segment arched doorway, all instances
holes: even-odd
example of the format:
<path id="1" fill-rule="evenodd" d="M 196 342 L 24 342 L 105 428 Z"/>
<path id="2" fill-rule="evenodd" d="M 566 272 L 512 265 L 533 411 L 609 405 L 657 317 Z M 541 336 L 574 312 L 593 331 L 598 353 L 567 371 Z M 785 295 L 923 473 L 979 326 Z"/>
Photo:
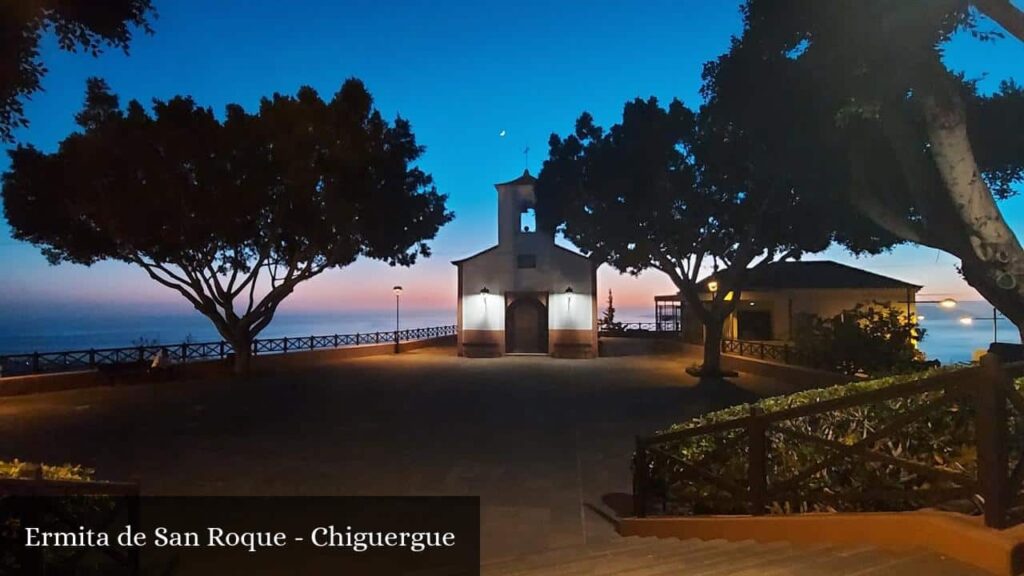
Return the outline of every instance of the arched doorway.
<path id="1" fill-rule="evenodd" d="M 505 328 L 506 336 L 506 352 L 513 353 L 548 353 L 547 307 L 535 297 L 519 297 L 507 307 Z"/>

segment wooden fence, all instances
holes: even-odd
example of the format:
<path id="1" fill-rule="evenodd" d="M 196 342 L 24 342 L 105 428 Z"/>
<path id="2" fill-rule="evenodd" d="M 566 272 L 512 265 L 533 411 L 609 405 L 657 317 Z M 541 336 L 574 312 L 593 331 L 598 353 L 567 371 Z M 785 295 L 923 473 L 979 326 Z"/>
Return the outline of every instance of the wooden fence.
<path id="1" fill-rule="evenodd" d="M 1016 509 L 1021 505 L 1024 462 L 1021 445 L 1024 399 L 1012 380 L 1024 374 L 1024 362 L 1002 365 L 994 354 L 984 356 L 981 365 L 859 393 L 768 412 L 754 408 L 743 417 L 638 438 L 634 458 L 634 509 L 638 518 L 654 513 L 701 513 L 702 509 L 759 515 L 774 512 L 811 509 L 846 510 L 903 510 L 955 501 L 976 503 L 988 527 L 1003 528 L 1017 522 Z M 959 448 L 948 462 L 913 457 L 930 453 L 929 434 L 939 434 L 943 423 L 958 422 L 958 435 L 966 430 L 968 437 L 948 439 Z M 862 416 L 872 406 L 884 405 L 885 421 L 870 422 L 852 431 L 833 427 L 835 413 L 845 411 Z M 883 488 L 854 483 L 847 478 L 878 473 Z M 704 447 L 697 457 L 686 457 L 684 447 Z M 912 428 L 916 435 L 910 439 L 899 436 Z M 652 509 L 652 501 L 661 503 L 661 511 Z M 1011 468 L 1011 451 L 1017 459 Z"/>

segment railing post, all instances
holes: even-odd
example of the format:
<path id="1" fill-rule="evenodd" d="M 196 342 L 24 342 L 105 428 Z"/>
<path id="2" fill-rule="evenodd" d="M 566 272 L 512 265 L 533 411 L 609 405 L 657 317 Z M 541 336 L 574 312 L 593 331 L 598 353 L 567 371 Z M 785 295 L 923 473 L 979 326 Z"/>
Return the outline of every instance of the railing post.
<path id="1" fill-rule="evenodd" d="M 765 344 L 762 340 L 762 342 L 760 342 L 760 358 L 763 359 L 765 358 Z"/>
<path id="2" fill-rule="evenodd" d="M 22 547 L 22 554 L 20 560 L 22 574 L 39 575 L 44 575 L 48 572 L 42 547 L 27 547 Z M 39 526 L 40 522 L 39 498 L 25 498 L 21 500 L 25 507 L 19 511 L 21 516 L 20 523 L 24 526 Z M 22 473 L 22 477 L 33 484 L 32 489 L 41 491 L 44 480 L 42 464 L 27 463 Z M 19 499 L 15 499 L 14 506 L 18 506 Z"/>
<path id="3" fill-rule="evenodd" d="M 788 343 L 786 343 L 783 347 L 783 363 L 788 364 L 790 364 L 790 358 L 789 354 L 790 350 Z"/>
<path id="4" fill-rule="evenodd" d="M 636 439 L 636 445 L 634 455 L 633 488 L 633 499 L 634 517 L 643 518 L 646 516 L 646 507 L 648 487 L 650 483 L 649 472 L 649 468 L 647 460 L 647 450 L 642 438 L 638 436 Z"/>
<path id="5" fill-rule="evenodd" d="M 95 353 L 95 349 L 91 348 L 89 352 L 89 367 L 91 368 L 95 368 L 96 364 Z"/>
<path id="6" fill-rule="evenodd" d="M 219 344 L 219 358 L 223 359 L 225 356 L 225 343 L 222 339 Z"/>
<path id="7" fill-rule="evenodd" d="M 1004 529 L 1007 523 L 1006 515 L 1008 507 L 1008 462 L 1006 393 L 1003 382 L 1010 380 L 1002 369 L 998 356 L 990 353 L 981 357 L 982 376 L 979 380 L 975 396 L 976 406 L 976 430 L 978 473 L 979 487 L 983 503 L 985 525 L 991 528 Z"/>
<path id="8" fill-rule="evenodd" d="M 753 405 L 750 410 L 751 419 L 747 427 L 748 441 L 748 479 L 751 514 L 757 516 L 764 515 L 767 504 L 767 428 L 762 409 Z"/>
<path id="9" fill-rule="evenodd" d="M 334 333 L 333 338 L 333 345 L 336 349 L 339 345 L 339 335 Z M 358 332 L 356 335 L 356 342 L 358 345 Z"/>
<path id="10" fill-rule="evenodd" d="M 40 356 L 38 352 L 34 352 L 32 356 L 32 370 L 34 374 L 40 372 Z"/>
<path id="11" fill-rule="evenodd" d="M 283 353 L 287 353 L 288 349 L 288 338 L 284 336 L 283 341 Z"/>
<path id="12" fill-rule="evenodd" d="M 312 336 L 311 334 L 310 339 L 310 347 L 309 345 L 310 350 L 314 350 L 315 346 L 315 336 Z"/>

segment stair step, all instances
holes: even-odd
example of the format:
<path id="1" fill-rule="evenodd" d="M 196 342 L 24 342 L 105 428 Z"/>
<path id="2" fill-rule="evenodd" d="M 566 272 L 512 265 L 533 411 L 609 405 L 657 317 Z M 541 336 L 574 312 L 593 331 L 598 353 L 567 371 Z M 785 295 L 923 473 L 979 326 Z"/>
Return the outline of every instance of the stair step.
<path id="1" fill-rule="evenodd" d="M 911 574 L 933 576 L 980 576 L 987 573 L 980 569 L 943 556 L 928 552 L 922 552 L 915 554 L 910 554 L 896 559 L 890 563 L 869 569 L 855 576 L 893 576 Z"/>
<path id="2" fill-rule="evenodd" d="M 482 568 L 486 569 L 493 574 L 505 567 L 520 569 L 526 566 L 535 564 L 539 565 L 577 558 L 581 556 L 597 555 L 649 545 L 653 539 L 635 536 L 630 536 L 603 543 L 580 546 L 571 546 L 548 549 L 526 556 L 508 557 L 489 561 L 482 564 Z"/>
<path id="3" fill-rule="evenodd" d="M 850 576 L 891 563 L 895 556 L 872 546 L 864 546 L 856 548 L 837 551 L 837 553 L 820 557 L 817 561 L 790 566 L 781 567 L 777 574 L 788 576 L 830 576 L 835 575 Z"/>
<path id="4" fill-rule="evenodd" d="M 769 559 L 760 564 L 736 570 L 731 576 L 787 576 L 795 570 L 799 570 L 806 566 L 825 562 L 836 557 L 846 556 L 871 548 L 867 547 L 849 549 L 837 548 L 828 544 L 818 544 L 805 546 L 793 546 L 800 553 L 789 557 Z"/>
<path id="5" fill-rule="evenodd" d="M 652 539 L 648 546 L 635 548 L 625 551 L 619 551 L 604 555 L 593 556 L 569 562 L 546 566 L 543 568 L 527 571 L 528 576 L 546 576 L 550 575 L 567 576 L 606 574 L 614 574 L 654 562 L 666 554 L 677 553 L 680 549 L 685 550 L 697 549 L 698 545 L 694 543 L 686 543 L 673 539 Z"/>
<path id="6" fill-rule="evenodd" d="M 604 562 L 584 562 L 573 565 L 553 567 L 536 573 L 531 572 L 529 576 L 593 576 L 641 572 L 663 564 L 668 557 L 695 556 L 721 550 L 726 544 L 723 540 L 707 543 L 697 540 L 682 541 L 677 539 L 664 539 L 659 541 L 658 546 L 647 549 L 639 549 L 627 554 L 610 555 Z"/>
<path id="7" fill-rule="evenodd" d="M 482 576 L 835 576 L 900 576 L 906 574 L 917 576 L 985 576 L 984 571 L 927 551 L 892 553 L 870 546 L 837 548 L 826 544 L 810 546 L 795 546 L 785 542 L 758 543 L 750 540 L 738 542 L 719 540 L 704 541 L 695 539 L 685 540 L 630 537 L 595 545 L 546 551 L 532 556 L 489 563 L 482 567 Z"/>
<path id="8" fill-rule="evenodd" d="M 791 563 L 795 560 L 811 554 L 819 553 L 827 547 L 821 546 L 811 550 L 786 544 L 779 543 L 779 545 L 769 544 L 763 544 L 761 548 L 753 552 L 734 559 L 734 560 L 701 570 L 695 569 L 685 573 L 703 576 L 732 576 L 738 572 L 749 570 L 754 573 L 758 573 L 769 567 Z M 686 570 L 688 566 L 680 565 L 679 569 Z"/>
<path id="9" fill-rule="evenodd" d="M 540 570 L 550 566 L 564 566 L 569 564 L 587 561 L 596 561 L 635 550 L 663 547 L 662 540 L 651 538 L 630 537 L 610 543 L 580 547 L 569 547 L 546 551 L 523 558 L 503 560 L 482 565 L 482 573 L 491 576 L 511 576 L 531 571 Z"/>
<path id="10" fill-rule="evenodd" d="M 737 543 L 720 540 L 705 541 L 699 540 L 688 540 L 684 542 L 700 542 L 702 546 L 690 549 L 686 548 L 681 548 L 661 556 L 654 567 L 647 566 L 631 571 L 621 573 L 621 576 L 649 576 L 653 573 L 657 573 L 669 567 L 677 574 L 679 567 L 687 567 L 712 558 L 722 556 L 726 550 L 731 550 L 734 554 L 738 550 L 734 547 Z M 742 547 L 738 551 L 742 553 Z"/>
<path id="11" fill-rule="evenodd" d="M 763 544 L 748 540 L 740 542 L 723 542 L 718 553 L 692 558 L 682 558 L 670 563 L 664 563 L 643 574 L 643 576 L 666 576 L 672 574 L 700 575 L 731 574 L 737 564 L 755 557 L 770 556 L 790 553 L 791 545 L 782 542 Z"/>

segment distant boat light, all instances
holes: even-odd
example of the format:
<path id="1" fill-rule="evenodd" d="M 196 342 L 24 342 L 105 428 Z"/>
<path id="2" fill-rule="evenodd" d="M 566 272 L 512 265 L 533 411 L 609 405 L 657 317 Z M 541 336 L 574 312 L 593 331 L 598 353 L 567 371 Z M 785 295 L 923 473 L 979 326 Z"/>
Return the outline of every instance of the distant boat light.
<path id="1" fill-rule="evenodd" d="M 957 307 L 957 302 L 951 298 L 947 298 L 940 301 L 939 306 L 943 308 L 949 309 Z"/>

